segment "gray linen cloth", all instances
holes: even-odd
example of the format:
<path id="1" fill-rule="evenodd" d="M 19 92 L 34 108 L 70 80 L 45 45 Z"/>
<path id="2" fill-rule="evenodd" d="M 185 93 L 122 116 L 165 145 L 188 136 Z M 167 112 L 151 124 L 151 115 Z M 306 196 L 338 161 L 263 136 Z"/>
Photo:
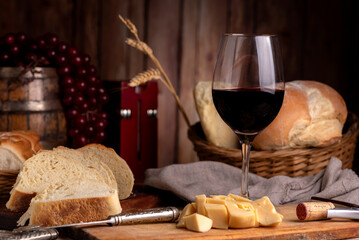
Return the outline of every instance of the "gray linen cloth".
<path id="1" fill-rule="evenodd" d="M 332 157 L 329 162 L 326 168 L 317 174 L 301 177 L 297 177 L 277 176 L 267 179 L 251 173 L 249 175 L 249 192 L 252 199 L 268 196 L 275 205 L 308 201 L 314 196 L 345 201 L 353 203 L 359 204 L 359 178 L 353 170 L 349 169 L 341 169 L 342 163 L 338 158 Z M 170 191 L 179 197 L 187 201 L 194 201 L 196 195 L 203 194 L 208 195 L 213 195 L 233 193 L 239 195 L 242 171 L 238 168 L 227 164 L 211 161 L 199 161 L 199 162 L 180 164 L 175 164 L 160 168 L 148 169 L 145 174 L 145 185 L 153 187 L 158 189 Z"/>

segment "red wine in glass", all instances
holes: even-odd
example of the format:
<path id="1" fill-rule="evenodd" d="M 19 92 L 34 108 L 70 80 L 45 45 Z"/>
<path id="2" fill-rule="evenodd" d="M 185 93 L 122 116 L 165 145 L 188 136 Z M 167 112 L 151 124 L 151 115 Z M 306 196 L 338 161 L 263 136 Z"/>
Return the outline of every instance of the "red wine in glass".
<path id="1" fill-rule="evenodd" d="M 236 133 L 243 134 L 257 134 L 271 123 L 277 115 L 282 105 L 284 94 L 284 90 L 278 89 L 270 90 L 272 89 L 265 89 L 255 88 L 251 89 L 241 88 L 235 89 L 223 89 L 219 90 L 213 89 L 212 93 L 215 106 L 220 116 Z"/>
<path id="2" fill-rule="evenodd" d="M 255 137 L 266 127 L 273 121 L 279 112 L 283 102 L 284 94 L 284 78 L 281 54 L 278 37 L 274 35 L 234 34 L 225 34 L 222 38 L 215 67 L 212 85 L 212 93 L 213 101 L 218 112 L 221 117 L 231 128 L 237 135 L 242 148 L 242 169 L 241 196 L 249 198 L 248 183 L 249 161 L 251 145 Z"/>

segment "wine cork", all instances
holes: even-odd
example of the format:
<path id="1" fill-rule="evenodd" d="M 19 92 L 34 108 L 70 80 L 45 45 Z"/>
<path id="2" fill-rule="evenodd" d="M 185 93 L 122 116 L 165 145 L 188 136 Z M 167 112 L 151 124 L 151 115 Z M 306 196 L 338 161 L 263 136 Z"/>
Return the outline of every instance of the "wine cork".
<path id="1" fill-rule="evenodd" d="M 305 221 L 312 220 L 327 219 L 327 210 L 335 208 L 334 204 L 330 202 L 305 202 L 297 205 L 296 212 L 297 216 L 299 220 L 307 220 Z"/>

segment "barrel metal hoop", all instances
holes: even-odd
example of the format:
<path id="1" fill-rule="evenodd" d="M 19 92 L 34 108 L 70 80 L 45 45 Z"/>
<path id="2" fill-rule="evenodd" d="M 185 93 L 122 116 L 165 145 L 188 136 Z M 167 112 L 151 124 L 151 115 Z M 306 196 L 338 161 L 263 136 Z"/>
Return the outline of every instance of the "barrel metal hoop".
<path id="1" fill-rule="evenodd" d="M 59 100 L 57 99 L 51 99 L 53 100 L 40 101 L 36 101 L 16 102 L 1 102 L 0 100 L 0 111 L 5 112 L 26 111 L 43 111 L 58 110 L 62 110 L 62 106 Z"/>
<path id="2" fill-rule="evenodd" d="M 57 78 L 58 76 L 56 70 L 56 68 L 44 67 L 35 67 L 35 68 L 28 71 L 24 72 L 24 68 L 18 67 L 1 67 L 0 70 L 0 76 L 3 78 L 16 78 L 21 74 L 23 73 L 22 78 L 31 78 L 29 79 L 36 78 Z"/>

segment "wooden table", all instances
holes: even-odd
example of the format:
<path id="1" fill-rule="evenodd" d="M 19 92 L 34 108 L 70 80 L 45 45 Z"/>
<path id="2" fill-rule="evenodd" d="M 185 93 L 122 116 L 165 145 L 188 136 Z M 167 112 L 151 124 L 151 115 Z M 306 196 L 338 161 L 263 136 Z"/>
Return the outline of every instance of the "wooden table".
<path id="1" fill-rule="evenodd" d="M 213 229 L 205 233 L 199 233 L 180 228 L 176 228 L 175 223 L 167 223 L 128 225 L 117 226 L 111 227 L 107 226 L 103 226 L 80 228 L 70 228 L 62 231 L 62 239 L 82 239 L 119 240 L 138 239 L 149 240 L 160 239 L 193 240 L 197 239 L 202 240 L 229 239 L 319 239 L 341 239 L 359 237 L 359 221 L 336 219 L 305 222 L 297 220 L 295 212 L 296 204 L 291 205 L 277 206 L 277 210 L 284 216 L 284 220 L 279 227 L 266 227 L 243 229 L 231 229 L 227 230 Z M 123 211 L 126 213 L 159 206 L 164 204 L 168 206 L 171 201 L 175 206 L 181 201 L 176 201 L 172 202 L 173 196 L 160 194 L 137 194 L 131 198 L 122 202 Z M 5 218 L 14 220 L 16 216 L 13 212 L 12 215 L 6 214 L 3 209 L 0 213 L 0 222 L 4 222 Z"/>
<path id="2" fill-rule="evenodd" d="M 243 229 L 231 229 L 227 230 L 213 229 L 205 233 L 199 233 L 177 228 L 174 223 L 147 224 L 109 227 L 94 227 L 81 229 L 82 234 L 90 239 L 113 240 L 138 239 L 148 240 L 159 239 L 193 240 L 198 239 L 208 240 L 221 239 L 319 239 L 338 239 L 351 238 L 359 236 L 359 221 L 355 221 L 338 219 L 304 222 L 297 220 L 295 212 L 296 205 L 283 205 L 276 208 L 284 216 L 284 220 L 279 227 L 266 227 Z"/>

